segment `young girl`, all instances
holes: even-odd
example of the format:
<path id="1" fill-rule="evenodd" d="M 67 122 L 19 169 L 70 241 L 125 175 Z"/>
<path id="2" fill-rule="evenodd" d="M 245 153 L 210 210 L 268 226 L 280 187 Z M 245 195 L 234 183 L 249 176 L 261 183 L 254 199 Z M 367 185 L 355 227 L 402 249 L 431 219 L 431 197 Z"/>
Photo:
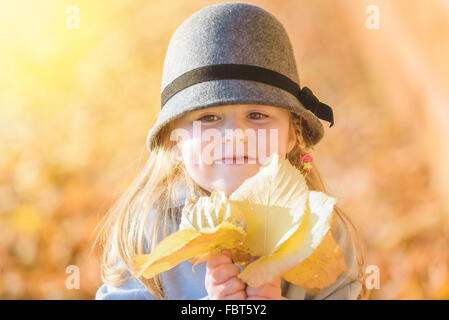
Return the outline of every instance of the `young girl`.
<path id="1" fill-rule="evenodd" d="M 132 261 L 136 254 L 150 253 L 162 239 L 178 229 L 185 200 L 197 196 L 209 196 L 213 190 L 221 190 L 228 196 L 242 184 L 244 180 L 256 174 L 266 158 L 275 153 L 284 158 L 304 174 L 308 187 L 312 190 L 327 192 L 309 152 L 323 137 L 324 130 L 319 118 L 333 123 L 332 109 L 318 100 L 308 88 L 300 88 L 292 46 L 285 30 L 277 19 L 260 7 L 240 2 L 226 2 L 203 8 L 184 21 L 171 38 L 164 64 L 162 90 L 162 109 L 156 122 L 148 134 L 147 145 L 150 155 L 142 171 L 105 217 L 101 234 L 103 252 L 101 270 L 104 283 L 97 292 L 96 299 L 356 299 L 365 297 L 363 256 L 358 244 L 357 233 L 348 219 L 338 207 L 333 207 L 336 218 L 332 234 L 343 252 L 350 271 L 341 274 L 334 283 L 319 291 L 310 291 L 278 278 L 258 288 L 249 287 L 237 277 L 243 266 L 233 263 L 229 250 L 209 257 L 193 269 L 190 262 L 186 261 L 150 279 L 130 277 L 135 271 Z"/>

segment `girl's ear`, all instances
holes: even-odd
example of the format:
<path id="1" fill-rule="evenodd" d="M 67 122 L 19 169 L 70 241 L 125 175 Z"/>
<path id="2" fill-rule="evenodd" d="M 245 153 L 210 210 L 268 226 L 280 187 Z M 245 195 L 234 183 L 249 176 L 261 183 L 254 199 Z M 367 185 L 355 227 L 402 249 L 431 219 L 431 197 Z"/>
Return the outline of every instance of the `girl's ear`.
<path id="1" fill-rule="evenodd" d="M 291 123 L 290 122 L 288 137 L 286 152 L 287 155 L 295 146 L 297 140 L 297 136 L 296 131 L 293 124 Z"/>

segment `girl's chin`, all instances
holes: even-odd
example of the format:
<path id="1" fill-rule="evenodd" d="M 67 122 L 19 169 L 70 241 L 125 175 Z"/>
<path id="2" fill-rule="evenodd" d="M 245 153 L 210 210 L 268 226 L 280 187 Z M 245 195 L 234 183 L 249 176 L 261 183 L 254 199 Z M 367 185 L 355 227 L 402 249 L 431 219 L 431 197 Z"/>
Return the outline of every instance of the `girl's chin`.
<path id="1" fill-rule="evenodd" d="M 228 178 L 225 180 L 220 180 L 215 183 L 214 190 L 219 190 L 225 193 L 226 196 L 228 197 L 236 190 L 240 187 L 245 180 L 245 178 L 241 178 L 237 180 L 232 181 Z"/>

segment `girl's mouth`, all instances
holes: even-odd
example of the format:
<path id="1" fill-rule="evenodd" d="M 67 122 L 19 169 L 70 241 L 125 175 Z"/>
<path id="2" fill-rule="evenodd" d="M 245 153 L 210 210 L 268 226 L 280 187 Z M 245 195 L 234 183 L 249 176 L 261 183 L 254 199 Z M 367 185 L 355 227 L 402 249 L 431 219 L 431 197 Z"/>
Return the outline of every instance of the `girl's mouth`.
<path id="1" fill-rule="evenodd" d="M 255 163 L 255 159 L 247 156 L 235 156 L 235 155 L 232 157 L 223 157 L 215 162 L 218 164 L 233 165 L 241 165 Z"/>

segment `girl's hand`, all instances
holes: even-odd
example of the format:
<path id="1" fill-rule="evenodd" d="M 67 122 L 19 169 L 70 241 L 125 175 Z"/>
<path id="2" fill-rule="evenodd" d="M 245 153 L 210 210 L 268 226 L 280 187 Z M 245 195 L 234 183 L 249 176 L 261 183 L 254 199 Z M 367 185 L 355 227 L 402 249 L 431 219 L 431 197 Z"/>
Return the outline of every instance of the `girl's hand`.
<path id="1" fill-rule="evenodd" d="M 236 276 L 240 273 L 240 268 L 232 262 L 232 253 L 228 250 L 223 250 L 221 255 L 211 255 L 207 261 L 205 281 L 205 286 L 210 300 L 246 300 L 246 284 Z"/>
<path id="2" fill-rule="evenodd" d="M 281 278 L 279 277 L 274 280 L 259 287 L 255 288 L 248 286 L 246 287 L 247 300 L 281 300 Z M 259 257 L 252 257 L 251 262 L 257 259 Z"/>
<path id="3" fill-rule="evenodd" d="M 247 286 L 246 291 L 247 296 L 247 300 L 281 300 L 281 280 L 279 276 L 277 279 L 270 283 L 268 283 L 256 288 L 254 288 Z"/>

